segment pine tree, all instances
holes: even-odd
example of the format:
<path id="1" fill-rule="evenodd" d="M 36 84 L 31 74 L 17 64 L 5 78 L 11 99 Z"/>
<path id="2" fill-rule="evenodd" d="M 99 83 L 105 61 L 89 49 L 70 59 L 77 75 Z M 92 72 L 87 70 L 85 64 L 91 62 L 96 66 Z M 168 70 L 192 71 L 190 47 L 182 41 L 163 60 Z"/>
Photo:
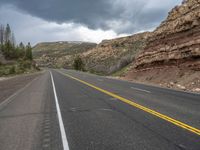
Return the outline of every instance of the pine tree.
<path id="1" fill-rule="evenodd" d="M 24 44 L 21 42 L 20 41 L 19 48 L 24 50 L 25 48 Z"/>
<path id="2" fill-rule="evenodd" d="M 0 44 L 3 45 L 4 44 L 4 40 L 5 30 L 3 25 L 0 25 Z"/>
<path id="3" fill-rule="evenodd" d="M 14 47 L 15 47 L 15 41 L 16 43 L 15 38 L 14 32 L 12 32 L 11 37 L 11 42 Z"/>
<path id="4" fill-rule="evenodd" d="M 11 43 L 11 29 L 9 24 L 7 24 L 5 31 L 5 41 L 6 43 L 10 41 Z"/>
<path id="5" fill-rule="evenodd" d="M 26 47 L 26 59 L 32 60 L 33 59 L 32 56 L 32 49 L 30 43 L 30 41 Z"/>
<path id="6" fill-rule="evenodd" d="M 26 57 L 25 54 L 26 52 L 24 44 L 21 42 L 20 43 L 18 47 L 17 48 L 18 53 L 17 51 L 18 55 L 18 57 L 21 58 L 25 58 Z"/>
<path id="7" fill-rule="evenodd" d="M 11 42 L 11 36 L 12 38 L 11 33 L 11 29 L 8 23 L 7 26 L 6 26 L 4 35 L 5 37 L 4 45 L 2 50 L 4 55 L 7 59 L 11 59 L 16 57 L 15 54 L 15 48 Z"/>
<path id="8" fill-rule="evenodd" d="M 11 43 L 9 42 L 11 41 L 9 41 L 5 43 L 4 46 L 3 50 L 4 56 L 8 59 L 13 58 L 13 53 L 14 49 Z"/>

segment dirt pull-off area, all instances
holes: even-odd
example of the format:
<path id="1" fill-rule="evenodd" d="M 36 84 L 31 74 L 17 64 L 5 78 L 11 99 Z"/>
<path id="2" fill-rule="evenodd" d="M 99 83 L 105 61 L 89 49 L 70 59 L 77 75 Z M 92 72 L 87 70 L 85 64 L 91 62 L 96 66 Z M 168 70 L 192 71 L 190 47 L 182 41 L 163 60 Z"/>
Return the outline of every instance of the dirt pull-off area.
<path id="1" fill-rule="evenodd" d="M 29 83 L 41 74 L 41 71 L 40 73 L 36 73 L 25 75 L 18 76 L 14 77 L 2 78 L 0 78 L 0 104 L 10 96 Z"/>
<path id="2" fill-rule="evenodd" d="M 200 93 L 200 71 L 197 71 L 191 70 L 187 68 L 181 68 L 177 66 L 166 66 L 152 68 L 148 68 L 139 70 L 132 70 L 127 76 L 123 77 L 120 77 L 123 79 L 132 81 L 137 82 L 154 85 L 158 85 L 162 87 L 165 87 L 177 89 L 187 91 L 196 92 Z"/>

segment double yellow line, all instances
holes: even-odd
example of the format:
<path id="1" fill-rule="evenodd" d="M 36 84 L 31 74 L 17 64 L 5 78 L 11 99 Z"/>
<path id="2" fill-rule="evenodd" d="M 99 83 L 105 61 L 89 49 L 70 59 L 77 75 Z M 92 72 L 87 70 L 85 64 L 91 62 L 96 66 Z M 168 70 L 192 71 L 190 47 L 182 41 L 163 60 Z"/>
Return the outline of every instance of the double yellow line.
<path id="1" fill-rule="evenodd" d="M 195 128 L 182 122 L 165 115 L 151 109 L 143 106 L 132 101 L 115 94 L 108 91 L 100 88 L 96 86 L 84 81 L 74 77 L 68 74 L 65 74 L 59 71 L 62 74 L 70 78 L 80 82 L 99 91 L 104 93 L 110 96 L 118 99 L 123 102 L 132 106 L 140 109 L 146 112 L 158 117 L 171 123 L 175 125 L 185 129 L 200 136 L 200 129 Z"/>

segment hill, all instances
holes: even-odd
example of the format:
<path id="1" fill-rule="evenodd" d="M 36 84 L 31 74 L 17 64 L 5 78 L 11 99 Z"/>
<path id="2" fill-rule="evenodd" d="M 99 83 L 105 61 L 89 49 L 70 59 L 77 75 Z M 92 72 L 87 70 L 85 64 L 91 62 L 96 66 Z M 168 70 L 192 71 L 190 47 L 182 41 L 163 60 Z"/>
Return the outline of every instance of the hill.
<path id="1" fill-rule="evenodd" d="M 96 44 L 95 43 L 81 42 L 73 42 L 62 41 L 58 42 L 50 42 L 40 43 L 33 47 L 33 55 L 34 59 L 39 66 L 40 67 L 58 67 L 71 68 L 74 57 L 76 54 L 80 54 L 87 51 L 92 48 L 96 46 Z"/>
<path id="2" fill-rule="evenodd" d="M 151 36 L 151 32 L 144 32 L 146 33 L 142 33 L 136 34 L 132 36 L 125 37 L 109 40 L 105 40 L 103 41 L 94 48 L 88 51 L 83 53 L 83 59 L 85 62 L 85 66 L 88 71 L 106 75 L 108 75 L 115 72 L 120 70 L 128 65 L 134 60 L 138 53 L 139 52 L 145 47 L 147 39 Z"/>

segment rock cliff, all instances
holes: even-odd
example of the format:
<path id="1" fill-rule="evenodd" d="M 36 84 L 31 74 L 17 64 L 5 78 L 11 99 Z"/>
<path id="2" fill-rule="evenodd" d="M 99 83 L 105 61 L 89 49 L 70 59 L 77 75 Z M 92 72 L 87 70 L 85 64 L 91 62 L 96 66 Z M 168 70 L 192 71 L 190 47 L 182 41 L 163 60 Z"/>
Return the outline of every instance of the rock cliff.
<path id="1" fill-rule="evenodd" d="M 166 20 L 162 22 L 160 26 L 153 32 L 151 37 L 149 38 L 146 46 L 143 51 L 139 54 L 133 63 L 131 71 L 128 72 L 125 78 L 140 81 L 147 83 L 153 83 L 163 85 L 168 87 L 172 87 L 184 89 L 184 90 L 189 89 L 192 91 L 200 90 L 200 0 L 184 0 L 180 6 L 176 6 L 169 14 Z"/>
<path id="2" fill-rule="evenodd" d="M 183 4 L 174 8 L 169 14 L 168 18 L 153 32 L 153 36 L 150 38 L 146 47 L 142 53 L 138 56 L 135 63 L 135 67 L 138 68 L 155 67 L 156 65 L 169 64 L 183 65 L 183 61 L 186 66 L 184 67 L 194 67 L 194 69 L 200 69 L 199 63 L 200 53 L 200 0 L 188 0 L 183 2 Z M 190 62 L 193 61 L 193 66 L 189 65 L 186 65 L 186 61 Z"/>

